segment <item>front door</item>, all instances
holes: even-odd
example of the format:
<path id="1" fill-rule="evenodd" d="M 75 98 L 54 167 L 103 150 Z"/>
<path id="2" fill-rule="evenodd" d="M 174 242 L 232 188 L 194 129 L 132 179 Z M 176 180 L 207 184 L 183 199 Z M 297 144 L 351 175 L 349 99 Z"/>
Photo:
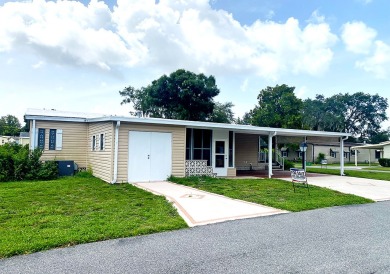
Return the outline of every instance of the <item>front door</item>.
<path id="1" fill-rule="evenodd" d="M 228 158 L 227 149 L 227 141 L 225 140 L 215 140 L 214 143 L 214 159 L 213 164 L 214 162 L 214 166 L 213 168 L 215 173 L 217 173 L 217 176 L 227 176 L 227 163 Z"/>

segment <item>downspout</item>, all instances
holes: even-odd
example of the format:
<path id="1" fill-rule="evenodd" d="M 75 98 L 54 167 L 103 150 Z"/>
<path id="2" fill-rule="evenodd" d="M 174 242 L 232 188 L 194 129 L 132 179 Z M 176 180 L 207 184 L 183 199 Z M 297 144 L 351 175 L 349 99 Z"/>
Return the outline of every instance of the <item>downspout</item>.
<path id="1" fill-rule="evenodd" d="M 32 120 L 32 130 L 31 143 L 30 147 L 32 151 L 33 150 L 35 149 L 36 135 L 36 120 L 34 120 L 36 119 Z"/>
<path id="2" fill-rule="evenodd" d="M 118 167 L 118 146 L 119 140 L 118 142 L 119 137 L 119 133 L 120 121 L 118 121 L 116 122 L 115 133 L 114 151 L 114 176 L 112 182 L 111 182 L 112 184 L 117 183 Z"/>
<path id="3" fill-rule="evenodd" d="M 344 136 L 346 137 L 341 137 L 340 144 L 340 174 L 341 176 L 345 176 L 344 171 L 344 141 L 348 139 L 348 136 Z"/>
<path id="4" fill-rule="evenodd" d="M 270 131 L 268 138 L 268 174 L 269 178 L 272 178 L 273 173 L 272 172 L 272 137 L 276 136 L 277 132 L 276 131 L 272 133 Z"/>

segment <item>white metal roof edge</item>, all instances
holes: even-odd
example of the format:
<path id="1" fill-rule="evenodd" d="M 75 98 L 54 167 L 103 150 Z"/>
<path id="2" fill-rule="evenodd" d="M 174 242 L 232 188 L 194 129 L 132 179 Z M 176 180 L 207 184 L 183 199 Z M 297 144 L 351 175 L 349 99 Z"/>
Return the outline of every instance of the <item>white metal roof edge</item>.
<path id="1" fill-rule="evenodd" d="M 27 114 L 24 116 L 26 120 L 34 120 L 53 121 L 58 121 L 75 122 L 86 122 L 87 118 L 71 117 L 52 116 L 30 115 L 27 115 Z"/>
<path id="2" fill-rule="evenodd" d="M 384 144 L 380 143 L 382 144 L 370 144 L 358 146 L 351 147 L 351 149 L 355 149 L 353 150 L 360 149 L 380 149 L 387 145 L 390 145 L 388 144 Z"/>
<path id="3" fill-rule="evenodd" d="M 25 119 L 30 120 L 58 121 L 75 122 L 100 122 L 115 121 L 137 123 L 172 125 L 191 127 L 195 128 L 224 129 L 234 130 L 238 132 L 265 133 L 276 133 L 276 135 L 298 136 L 337 137 L 341 137 L 352 136 L 348 133 L 303 130 L 293 129 L 275 128 L 246 125 L 229 124 L 208 122 L 181 120 L 166 119 L 160 118 L 154 118 L 114 116 L 88 117 L 87 113 L 85 117 L 76 117 L 82 113 L 76 113 L 75 117 L 71 117 L 72 113 L 45 110 L 40 113 L 40 112 L 34 109 L 29 109 L 25 115 Z M 65 114 L 71 116 L 60 115 Z"/>
<path id="4" fill-rule="evenodd" d="M 147 118 L 129 117 L 111 116 L 106 117 L 85 119 L 89 122 L 117 121 L 125 122 L 144 123 L 155 124 L 174 125 L 199 128 L 214 128 L 229 129 L 239 131 L 266 132 L 270 133 L 272 132 L 276 132 L 276 134 L 290 134 L 304 136 L 316 136 L 337 137 L 352 136 L 348 133 L 335 132 L 313 131 L 306 130 L 288 129 L 279 128 L 261 127 L 254 126 L 248 125 L 226 124 L 222 123 L 202 122 L 198 121 L 178 120 L 167 119 L 157 118 Z"/>

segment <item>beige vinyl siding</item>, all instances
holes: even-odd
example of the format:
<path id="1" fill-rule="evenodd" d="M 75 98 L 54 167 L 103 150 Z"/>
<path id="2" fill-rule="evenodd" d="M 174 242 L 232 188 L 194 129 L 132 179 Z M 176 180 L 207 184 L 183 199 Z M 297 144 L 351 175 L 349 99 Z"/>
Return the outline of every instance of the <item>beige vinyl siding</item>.
<path id="1" fill-rule="evenodd" d="M 88 147 L 87 151 L 88 159 L 88 167 L 92 168 L 93 175 L 107 182 L 111 182 L 113 178 L 113 153 L 114 147 L 113 143 L 114 135 L 114 127 L 113 122 L 103 122 L 99 123 L 90 123 L 88 130 Z M 104 150 L 100 150 L 100 135 L 104 133 Z M 92 136 L 96 135 L 96 149 L 92 151 Z"/>
<path id="2" fill-rule="evenodd" d="M 253 167 L 262 166 L 258 162 L 258 135 L 252 134 L 247 134 L 235 133 L 235 166 L 238 170 L 243 167 L 249 168 L 251 163 Z"/>
<path id="3" fill-rule="evenodd" d="M 236 168 L 228 168 L 227 171 L 227 176 L 232 177 L 236 176 Z"/>
<path id="4" fill-rule="evenodd" d="M 44 160 L 73 160 L 80 167 L 87 167 L 87 123 L 68 122 L 60 121 L 62 122 L 48 121 L 40 121 L 36 120 L 36 133 L 40 127 L 45 129 L 45 144 L 43 153 L 41 159 Z M 49 150 L 49 133 L 50 129 L 63 129 L 62 138 L 62 150 Z"/>
<path id="5" fill-rule="evenodd" d="M 390 158 L 390 145 L 386 145 L 385 147 L 384 145 L 383 152 L 384 150 L 383 154 L 383 158 Z"/>
<path id="6" fill-rule="evenodd" d="M 185 144 L 186 140 L 185 137 L 186 131 L 184 126 L 155 125 L 145 124 L 141 124 L 121 123 L 119 130 L 119 139 L 118 162 L 118 182 L 127 182 L 128 178 L 128 159 L 129 131 L 137 131 L 160 132 L 165 132 L 172 133 L 172 175 L 179 177 L 185 177 Z"/>

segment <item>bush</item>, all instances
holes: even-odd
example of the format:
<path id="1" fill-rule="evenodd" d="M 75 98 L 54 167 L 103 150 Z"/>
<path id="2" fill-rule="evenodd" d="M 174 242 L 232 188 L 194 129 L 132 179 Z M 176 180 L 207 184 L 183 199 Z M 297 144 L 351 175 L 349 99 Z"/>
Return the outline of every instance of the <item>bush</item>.
<path id="1" fill-rule="evenodd" d="M 325 154 L 323 153 L 319 153 L 317 159 L 316 158 L 316 163 L 318 164 L 322 163 L 320 162 L 325 159 Z"/>
<path id="2" fill-rule="evenodd" d="M 56 178 L 58 175 L 58 169 L 55 162 L 47 162 L 43 163 L 40 159 L 42 153 L 41 149 L 37 149 L 30 151 L 28 145 L 24 146 L 16 144 L 5 144 L 0 147 L 0 181 L 10 181 L 33 180 L 47 180 Z"/>
<path id="3" fill-rule="evenodd" d="M 294 168 L 294 163 L 293 161 L 287 160 L 285 158 L 284 163 L 284 170 L 290 170 L 290 168 Z"/>
<path id="4" fill-rule="evenodd" d="M 390 159 L 388 158 L 381 158 L 377 160 L 379 161 L 379 164 L 383 167 L 390 167 Z"/>

